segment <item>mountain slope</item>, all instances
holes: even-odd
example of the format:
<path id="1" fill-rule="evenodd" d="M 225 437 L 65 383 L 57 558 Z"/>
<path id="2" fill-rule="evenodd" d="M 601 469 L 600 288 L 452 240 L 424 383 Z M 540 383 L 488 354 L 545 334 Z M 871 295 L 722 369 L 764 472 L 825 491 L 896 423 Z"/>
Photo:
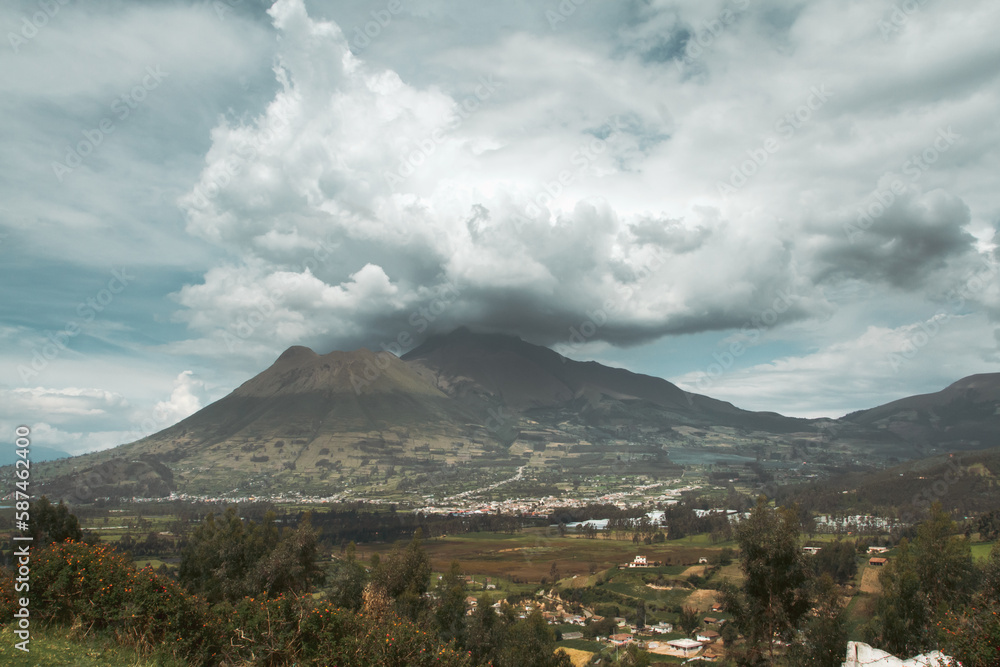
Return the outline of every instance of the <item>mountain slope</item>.
<path id="1" fill-rule="evenodd" d="M 775 413 L 759 413 L 742 410 L 726 402 L 687 392 L 666 380 L 592 362 L 573 361 L 547 348 L 531 344 L 515 337 L 496 334 L 475 334 L 463 328 L 446 335 L 433 337 L 401 358 L 428 375 L 442 391 L 467 402 L 481 401 L 498 403 L 516 412 L 563 408 L 574 408 L 584 415 L 596 416 L 612 410 L 630 418 L 642 421 L 648 419 L 651 411 L 663 420 L 683 424 L 712 424 L 767 430 L 778 433 L 813 430 L 807 420 L 788 418 Z M 640 403 L 645 409 L 645 419 L 638 412 Z"/>
<path id="2" fill-rule="evenodd" d="M 461 490 L 509 478 L 524 468 L 543 474 L 599 475 L 628 463 L 643 474 L 677 475 L 676 456 L 711 465 L 721 461 L 768 462 L 786 471 L 806 465 L 845 470 L 863 460 L 874 466 L 893 457 L 903 460 L 928 455 L 932 447 L 955 450 L 989 446 L 1000 432 L 1000 374 L 971 376 L 938 393 L 904 399 L 835 420 L 799 420 L 768 412 L 749 412 L 710 397 L 689 393 L 665 380 L 591 362 L 577 362 L 512 336 L 474 333 L 463 329 L 431 338 L 401 358 L 364 349 L 320 355 L 305 347 L 290 347 L 273 364 L 223 398 L 161 432 L 113 449 L 40 465 L 34 470 L 42 490 L 78 500 L 111 495 L 161 495 L 173 491 L 202 495 L 274 495 L 298 490 L 312 495 L 369 492 L 395 498 L 429 493 L 437 483 Z"/>
<path id="3" fill-rule="evenodd" d="M 865 426 L 888 431 L 907 441 L 923 446 L 934 446 L 952 449 L 1000 446 L 1000 373 L 969 375 L 938 392 L 903 398 L 874 408 L 845 415 L 842 420 Z"/>

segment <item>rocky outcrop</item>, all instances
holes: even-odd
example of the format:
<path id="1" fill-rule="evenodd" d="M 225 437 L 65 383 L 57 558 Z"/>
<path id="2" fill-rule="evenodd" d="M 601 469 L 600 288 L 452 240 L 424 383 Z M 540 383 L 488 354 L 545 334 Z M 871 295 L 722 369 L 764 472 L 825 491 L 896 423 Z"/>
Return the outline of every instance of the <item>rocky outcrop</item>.
<path id="1" fill-rule="evenodd" d="M 937 651 L 907 659 L 900 659 L 884 651 L 876 649 L 865 643 L 852 641 L 848 643 L 846 659 L 841 667 L 948 667 L 953 664 L 961 664 L 951 658 Z"/>

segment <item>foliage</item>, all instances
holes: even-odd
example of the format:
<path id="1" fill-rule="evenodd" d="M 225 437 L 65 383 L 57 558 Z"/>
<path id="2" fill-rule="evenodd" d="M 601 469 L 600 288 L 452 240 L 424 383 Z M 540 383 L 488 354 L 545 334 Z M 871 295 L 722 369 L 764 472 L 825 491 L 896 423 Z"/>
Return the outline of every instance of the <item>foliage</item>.
<path id="1" fill-rule="evenodd" d="M 137 571 L 128 558 L 105 546 L 93 546 L 75 542 L 53 543 L 35 552 L 32 561 L 32 613 L 38 620 L 99 631 L 108 631 L 121 642 L 147 652 L 158 646 L 167 645 L 169 653 L 193 659 L 196 664 L 207 660 L 219 650 L 216 640 L 219 634 L 209 627 L 208 606 L 201 598 L 188 595 L 174 581 L 157 576 L 149 567 Z"/>
<path id="2" fill-rule="evenodd" d="M 61 542 L 69 540 L 80 541 L 84 538 L 76 516 L 69 512 L 68 508 L 61 499 L 58 504 L 54 506 L 44 494 L 36 503 L 31 503 L 30 508 L 29 530 L 33 538 L 33 546 L 38 547 L 55 542 Z"/>
<path id="3" fill-rule="evenodd" d="M 701 616 L 697 610 L 693 608 L 683 607 L 679 613 L 677 623 L 687 637 L 691 637 L 701 626 Z"/>
<path id="4" fill-rule="evenodd" d="M 435 620 L 442 639 L 462 642 L 464 638 L 464 624 L 466 608 L 465 597 L 465 584 L 458 561 L 453 561 L 447 573 L 443 575 L 436 588 L 438 607 L 435 613 Z"/>
<path id="5" fill-rule="evenodd" d="M 387 558 L 379 560 L 372 570 L 371 581 L 373 587 L 394 600 L 396 610 L 399 614 L 412 620 L 417 620 L 428 610 L 427 601 L 424 595 L 428 590 L 431 572 L 430 561 L 421 546 L 419 530 L 410 543 L 403 551 L 396 546 Z"/>
<path id="6" fill-rule="evenodd" d="M 988 667 L 997 664 L 1000 653 L 1000 541 L 993 546 L 988 561 L 984 564 L 980 573 L 983 586 L 980 592 L 974 597 L 970 606 L 959 612 L 947 612 L 939 625 L 939 634 L 948 652 L 965 667 Z"/>
<path id="7" fill-rule="evenodd" d="M 794 508 L 771 508 L 762 495 L 748 518 L 737 525 L 736 536 L 740 546 L 740 566 L 745 576 L 741 590 L 728 585 L 723 589 L 726 607 L 733 615 L 733 620 L 745 640 L 744 646 L 730 651 L 740 665 L 775 664 L 775 639 L 779 638 L 790 643 L 810 606 L 806 586 L 808 579 L 806 567 L 798 542 L 799 516 Z"/>
<path id="8" fill-rule="evenodd" d="M 932 509 L 930 518 L 919 526 L 914 541 L 902 540 L 896 557 L 883 567 L 880 577 L 882 592 L 876 602 L 873 616 L 866 629 L 866 639 L 876 646 L 897 655 L 912 655 L 937 647 L 937 624 L 952 612 L 968 603 L 974 590 L 975 573 L 968 541 L 956 535 L 957 527 L 937 503 Z"/>
<path id="9" fill-rule="evenodd" d="M 369 580 L 368 572 L 362 564 L 356 560 L 353 541 L 348 548 L 346 557 L 336 560 L 329 566 L 326 578 L 326 600 L 335 607 L 340 607 L 356 611 L 360 609 L 362 604 L 362 593 Z"/>
<path id="10" fill-rule="evenodd" d="M 983 539 L 992 540 L 996 540 L 1000 535 L 1000 510 L 993 510 L 980 516 L 976 523 L 976 529 L 980 534 Z"/>
<path id="11" fill-rule="evenodd" d="M 816 583 L 816 606 L 806 623 L 802 639 L 791 648 L 789 655 L 789 663 L 800 667 L 840 667 L 843 663 L 844 651 L 848 638 L 845 609 L 841 602 L 840 592 L 836 584 L 829 574 L 823 574 Z"/>
<path id="12" fill-rule="evenodd" d="M 479 604 L 470 619 L 467 631 L 466 646 L 475 664 L 488 664 L 494 667 L 573 667 L 570 658 L 563 652 L 555 653 L 555 635 L 537 610 L 528 615 L 525 619 L 517 619 L 509 605 L 504 605 L 501 614 L 496 614 L 490 604 L 489 598 L 485 597 Z"/>
<path id="13" fill-rule="evenodd" d="M 240 664 L 245 665 L 338 665 L 359 667 L 372 665 L 470 667 L 469 656 L 441 643 L 433 633 L 388 611 L 379 615 L 362 614 L 343 609 L 315 605 L 310 596 L 245 597 L 234 604 L 226 601 L 211 608 L 204 599 L 187 593 L 181 586 L 145 568 L 137 571 L 127 558 L 107 547 L 65 542 L 51 544 L 33 553 L 32 617 L 44 623 L 73 627 L 85 633 L 104 632 L 116 638 L 119 643 L 136 648 L 141 655 L 192 665 Z M 10 622 L 13 609 L 7 607 L 0 622 Z"/>
<path id="14" fill-rule="evenodd" d="M 847 584 L 857 574 L 857 549 L 854 543 L 838 540 L 822 547 L 819 552 L 809 559 L 817 575 L 828 574 L 833 580 L 840 584 Z"/>
<path id="15" fill-rule="evenodd" d="M 204 595 L 212 603 L 226 601 L 235 602 L 246 596 L 275 596 L 285 593 L 302 593 L 324 578 L 318 563 L 318 545 L 307 515 L 295 531 L 286 529 L 283 535 L 274 523 L 274 514 L 269 512 L 259 524 L 252 521 L 244 523 L 233 508 L 229 508 L 218 522 L 211 513 L 193 533 L 182 554 L 178 578 L 190 591 Z"/>

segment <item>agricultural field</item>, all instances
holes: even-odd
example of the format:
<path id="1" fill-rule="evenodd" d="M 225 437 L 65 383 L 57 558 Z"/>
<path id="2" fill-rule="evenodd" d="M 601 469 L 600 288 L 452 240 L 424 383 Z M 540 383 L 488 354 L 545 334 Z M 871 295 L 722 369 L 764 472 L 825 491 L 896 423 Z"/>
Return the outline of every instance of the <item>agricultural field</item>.
<path id="1" fill-rule="evenodd" d="M 657 545 L 636 545 L 630 540 L 621 540 L 550 535 L 545 528 L 529 528 L 517 534 L 476 533 L 429 539 L 424 544 L 434 570 L 445 571 L 453 560 L 457 560 L 466 574 L 493 576 L 515 581 L 537 582 L 550 575 L 553 562 L 557 566 L 560 579 L 586 576 L 632 561 L 637 554 L 645 556 L 650 560 L 685 566 L 696 565 L 700 558 L 714 559 L 722 551 L 722 545 L 710 546 L 706 535 L 703 544 L 694 544 L 702 540 L 668 542 Z M 358 556 L 365 559 L 377 552 L 384 553 L 392 549 L 391 545 L 367 545 L 358 546 Z"/>

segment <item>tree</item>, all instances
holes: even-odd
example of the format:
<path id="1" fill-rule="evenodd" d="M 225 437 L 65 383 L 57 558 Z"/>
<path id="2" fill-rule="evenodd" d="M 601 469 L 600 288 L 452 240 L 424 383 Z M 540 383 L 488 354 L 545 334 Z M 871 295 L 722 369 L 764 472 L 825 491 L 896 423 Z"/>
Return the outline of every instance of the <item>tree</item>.
<path id="1" fill-rule="evenodd" d="M 936 646 L 936 625 L 949 614 L 968 603 L 974 590 L 975 571 L 967 538 L 957 535 L 957 527 L 937 502 L 932 508 L 930 518 L 918 526 L 912 543 L 904 538 L 900 543 L 897 556 L 884 566 L 879 576 L 882 592 L 876 601 L 873 615 L 864 632 L 869 643 L 895 654 L 913 655 Z"/>
<path id="2" fill-rule="evenodd" d="M 839 540 L 822 547 L 810 560 L 817 575 L 829 574 L 838 584 L 845 584 L 857 574 L 857 553 L 856 546 L 849 542 Z"/>
<path id="3" fill-rule="evenodd" d="M 217 522 L 212 513 L 192 534 L 183 552 L 177 578 L 189 591 L 203 595 L 211 604 L 226 600 L 234 602 L 248 596 L 275 596 L 285 593 L 302 593 L 324 580 L 324 574 L 318 563 L 318 544 L 307 513 L 296 530 L 285 529 L 283 535 L 274 524 L 274 512 L 268 512 L 260 523 L 242 520 L 234 508 L 229 508 Z"/>
<path id="4" fill-rule="evenodd" d="M 517 620 L 510 605 L 504 605 L 500 614 L 494 613 L 488 597 L 484 597 L 471 617 L 467 631 L 466 648 L 470 651 L 474 665 L 487 664 L 498 667 L 572 667 L 572 661 L 565 652 L 555 652 L 555 634 L 537 610 L 524 619 Z"/>
<path id="5" fill-rule="evenodd" d="M 989 558 L 980 571 L 983 586 L 970 605 L 960 612 L 947 612 L 941 627 L 946 652 L 967 667 L 990 667 L 996 664 L 996 659 L 1000 652 L 1000 541 L 992 547 Z"/>
<path id="6" fill-rule="evenodd" d="M 678 616 L 678 624 L 684 632 L 686 636 L 691 637 L 701 626 L 701 617 L 697 610 L 693 608 L 683 607 Z"/>
<path id="7" fill-rule="evenodd" d="M 637 602 L 635 608 L 636 620 L 636 624 L 639 629 L 641 629 L 645 626 L 647 613 L 645 600 L 640 598 Z"/>
<path id="8" fill-rule="evenodd" d="M 452 561 L 448 572 L 439 581 L 436 588 L 438 603 L 435 613 L 435 617 L 441 637 L 444 641 L 455 639 L 461 643 L 465 629 L 464 624 L 466 607 L 465 596 L 465 583 L 462 577 L 459 561 Z"/>
<path id="9" fill-rule="evenodd" d="M 648 667 L 651 663 L 649 654 L 639 649 L 638 645 L 630 644 L 625 647 L 618 660 L 618 665 L 632 667 Z"/>
<path id="10" fill-rule="evenodd" d="M 830 574 L 823 574 L 817 581 L 815 589 L 816 605 L 806 624 L 802 641 L 795 644 L 790 652 L 791 664 L 802 667 L 840 667 L 843 663 L 844 649 L 848 639 L 845 609 L 841 602 L 840 591 Z"/>
<path id="11" fill-rule="evenodd" d="M 368 582 L 368 573 L 362 564 L 356 560 L 350 550 L 344 559 L 336 560 L 330 566 L 327 576 L 327 599 L 335 606 L 357 611 L 362 607 L 364 589 Z"/>
<path id="12" fill-rule="evenodd" d="M 396 610 L 400 615 L 415 620 L 419 619 L 429 608 L 424 594 L 428 591 L 430 581 L 431 567 L 426 554 L 421 545 L 422 530 L 418 529 L 409 545 L 402 552 L 397 545 L 389 556 L 372 567 L 371 584 L 394 601 Z"/>
<path id="13" fill-rule="evenodd" d="M 52 543 L 64 542 L 68 540 L 79 541 L 83 540 L 83 534 L 76 516 L 72 514 L 61 499 L 57 505 L 53 505 L 44 494 L 37 502 L 29 504 L 29 531 L 33 538 L 33 546 L 37 548 Z"/>
<path id="14" fill-rule="evenodd" d="M 799 516 L 794 508 L 771 508 L 765 497 L 761 496 L 747 519 L 737 524 L 736 535 L 740 548 L 740 566 L 745 576 L 741 590 L 728 585 L 724 589 L 725 603 L 746 643 L 742 649 L 731 651 L 740 665 L 775 665 L 775 640 L 779 638 L 790 643 L 810 605 L 806 586 L 808 579 L 807 571 L 798 542 Z"/>

